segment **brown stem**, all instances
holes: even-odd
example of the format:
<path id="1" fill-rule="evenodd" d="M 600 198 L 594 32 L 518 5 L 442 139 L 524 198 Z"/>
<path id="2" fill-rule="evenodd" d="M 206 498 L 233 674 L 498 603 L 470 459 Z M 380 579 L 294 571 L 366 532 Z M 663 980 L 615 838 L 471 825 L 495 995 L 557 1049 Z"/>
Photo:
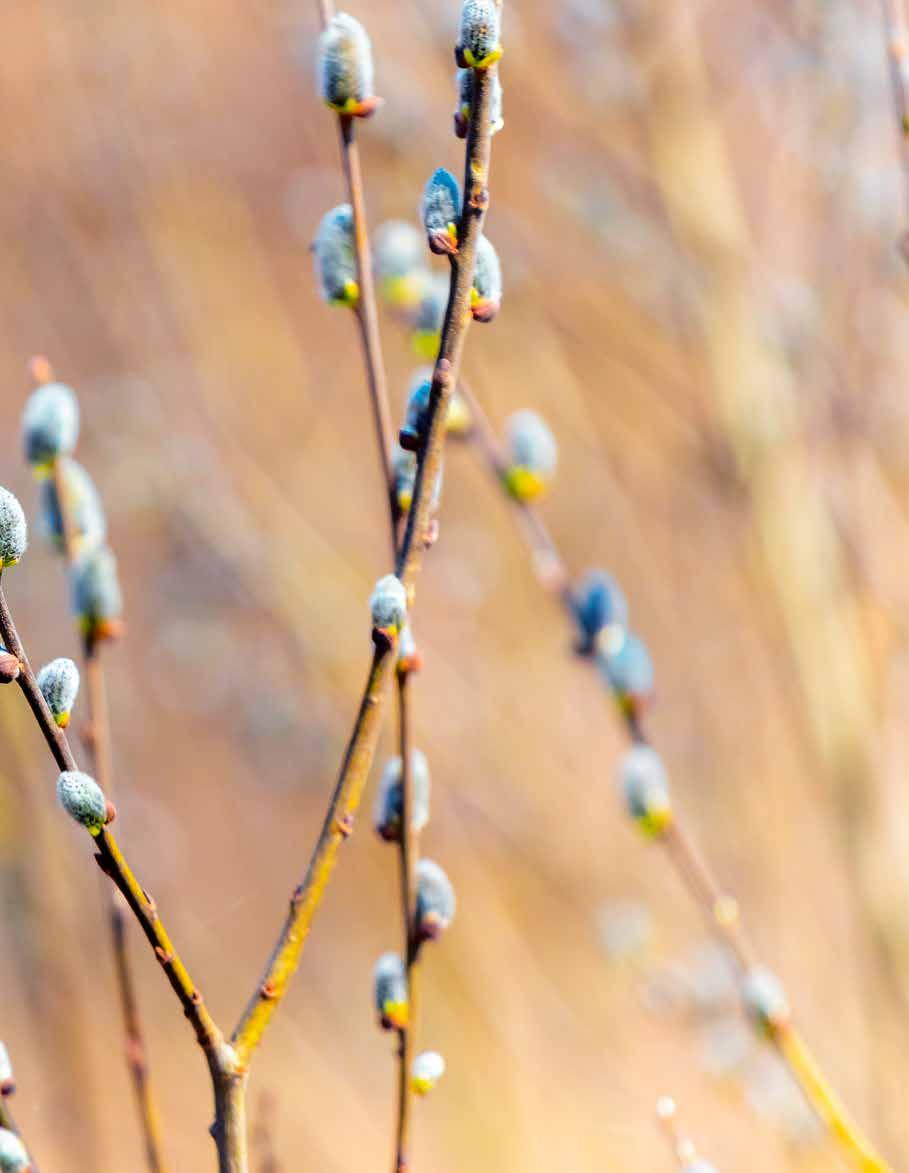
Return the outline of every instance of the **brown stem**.
<path id="1" fill-rule="evenodd" d="M 416 865 L 419 847 L 412 825 L 414 809 L 412 756 L 413 744 L 408 697 L 409 671 L 401 670 L 398 674 L 399 753 L 401 760 L 401 809 L 399 850 L 403 944 L 405 962 L 408 1009 L 407 1025 L 399 1030 L 398 1069 L 398 1094 L 395 1139 L 395 1173 L 403 1173 L 408 1167 L 409 1138 L 411 1111 L 410 1073 L 413 1059 L 418 1007 L 418 949 L 416 933 Z"/>
<path id="2" fill-rule="evenodd" d="M 127 1065 L 134 1091 L 148 1169 L 152 1173 L 163 1173 L 166 1169 L 160 1116 L 150 1078 L 144 1034 L 130 957 L 123 898 L 116 888 L 106 886 L 105 896 L 107 900 L 116 982 L 125 1032 Z M 112 740 L 104 669 L 101 659 L 101 643 L 89 636 L 83 642 L 83 668 L 88 705 L 90 735 L 85 740 L 95 778 L 108 798 L 114 800 L 114 777 L 112 765 Z M 77 543 L 72 508 L 66 490 L 66 457 L 57 457 L 52 470 L 63 534 L 66 563 L 71 571 L 77 557 Z M 47 377 L 52 377 L 51 367 L 47 364 Z"/>
<path id="3" fill-rule="evenodd" d="M 683 882 L 705 913 L 710 928 L 731 951 L 738 965 L 746 972 L 757 965 L 755 954 L 739 924 L 737 903 L 720 889 L 690 836 L 675 817 L 668 830 L 658 837 Z M 770 1037 L 809 1103 L 856 1167 L 868 1173 L 889 1173 L 890 1167 L 877 1154 L 852 1121 L 821 1075 L 816 1064 L 794 1029 L 773 1032 Z M 552 565 L 562 572 L 544 583 L 561 598 L 570 620 L 574 624 L 568 573 L 557 546 L 531 503 L 515 501 L 515 507 L 526 521 L 523 531 L 535 553 L 541 550 L 548 554 Z M 484 460 L 498 480 L 507 462 L 494 431 L 473 396 L 467 390 L 466 395 L 475 423 L 473 437 Z M 645 740 L 639 716 L 624 710 L 629 734 L 636 742 Z"/>
<path id="4" fill-rule="evenodd" d="M 245 1068 L 297 968 L 314 917 L 335 864 L 340 845 L 351 832 L 353 820 L 373 760 L 381 721 L 381 707 L 386 685 L 394 668 L 397 642 L 376 631 L 374 660 L 320 835 L 303 879 L 292 895 L 290 907 L 260 981 L 231 1037 L 239 1065 Z M 431 390 L 426 438 L 418 457 L 418 469 L 407 527 L 396 561 L 396 571 L 411 595 L 422 559 L 435 481 L 441 462 L 446 413 L 470 317 L 470 299 L 477 242 L 482 226 L 488 196 L 486 189 L 489 162 L 491 71 L 475 72 L 472 111 L 467 147 L 465 206 L 461 227 L 459 255 L 452 260 L 451 291 Z"/>
<path id="5" fill-rule="evenodd" d="M 395 662 L 398 641 L 377 630 L 374 634 L 374 656 L 352 733 L 349 740 L 319 838 L 303 879 L 292 894 L 288 913 L 257 987 L 233 1033 L 231 1041 L 241 1068 L 245 1068 L 283 996 L 296 969 L 316 911 L 336 862 L 340 847 L 353 831 L 353 822 L 372 763 L 381 726 L 381 705 Z"/>
<path id="6" fill-rule="evenodd" d="M 106 826 L 94 837 L 97 863 L 121 893 L 152 948 L 193 1029 L 214 1076 L 224 1077 L 237 1071 L 232 1051 L 224 1042 L 222 1034 L 207 1009 L 200 993 L 175 949 L 159 916 L 155 903 L 139 883 L 128 864 L 110 828 Z M 0 640 L 20 661 L 19 683 L 60 771 L 78 770 L 78 765 L 63 729 L 57 726 L 40 690 L 8 607 L 0 573 Z M 246 1163 L 232 1163 L 220 1150 L 221 1169 L 236 1173 L 246 1173 Z"/>

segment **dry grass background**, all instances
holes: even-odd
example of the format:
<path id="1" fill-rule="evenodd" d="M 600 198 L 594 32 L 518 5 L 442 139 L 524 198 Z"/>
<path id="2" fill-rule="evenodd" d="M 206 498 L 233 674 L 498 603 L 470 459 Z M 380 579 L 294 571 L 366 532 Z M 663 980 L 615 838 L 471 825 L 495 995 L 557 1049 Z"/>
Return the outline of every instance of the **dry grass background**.
<path id="1" fill-rule="evenodd" d="M 653 0 L 541 0 L 508 6 L 505 133 L 496 140 L 489 230 L 506 266 L 507 302 L 496 325 L 471 332 L 466 371 L 496 420 L 527 404 L 544 412 L 561 441 L 562 469 L 544 512 L 575 568 L 605 563 L 623 580 L 657 663 L 659 703 L 652 724 L 686 810 L 770 965 L 783 974 L 806 1034 L 844 1095 L 899 1170 L 909 1168 L 909 770 L 909 520 L 906 277 L 894 244 L 905 221 L 878 10 L 869 2 L 656 5 Z M 322 210 L 342 198 L 334 128 L 290 60 L 294 40 L 308 62 L 316 12 L 230 0 L 160 0 L 155 5 L 19 0 L 7 6 L 0 97 L 5 121 L 0 206 L 0 479 L 35 507 L 16 439 L 28 355 L 46 351 L 83 398 L 83 455 L 107 497 L 128 600 L 129 636 L 111 657 L 122 837 L 218 1018 L 229 1026 L 244 1001 L 316 834 L 369 655 L 365 598 L 386 560 L 384 518 L 354 325 L 318 302 L 306 248 Z M 706 1153 L 723 1169 L 834 1169 L 828 1146 L 791 1142 L 790 1103 L 756 1051 L 724 1078 L 709 1070 L 741 1045 L 727 1010 L 664 1006 L 667 968 L 705 984 L 702 923 L 660 853 L 641 844 L 620 816 L 612 779 L 621 736 L 607 701 L 573 657 L 558 608 L 536 584 L 506 508 L 465 449 L 450 456 L 440 539 L 422 578 L 416 627 L 428 661 L 416 692 L 418 742 L 431 756 L 436 796 L 425 850 L 448 868 L 460 896 L 459 920 L 427 960 L 424 1041 L 447 1054 L 450 1074 L 417 1114 L 417 1171 L 668 1169 L 651 1114 L 658 1093 L 674 1091 Z M 98 888 L 87 845 L 53 808 L 50 764 L 24 706 L 11 694 L 0 697 L 0 1025 L 19 1074 L 18 1116 L 46 1171 L 141 1169 Z M 253 1073 L 253 1117 L 267 1096 L 283 1169 L 385 1169 L 390 1161 L 392 1045 L 372 1027 L 371 962 L 398 939 L 394 861 L 362 819 L 329 892 L 298 979 Z M 457 0 L 353 5 L 373 33 L 385 110 L 363 132 L 371 220 L 410 214 L 429 169 L 455 163 L 450 56 Z M 173 1168 L 210 1168 L 208 1075 L 152 959 L 138 940 L 135 949 Z M 74 652 L 59 566 L 37 539 L 10 592 L 34 660 Z M 649 907 L 653 929 L 641 954 L 619 962 L 604 948 L 602 921 L 626 901 Z M 413 361 L 398 326 L 384 333 L 397 408 Z"/>

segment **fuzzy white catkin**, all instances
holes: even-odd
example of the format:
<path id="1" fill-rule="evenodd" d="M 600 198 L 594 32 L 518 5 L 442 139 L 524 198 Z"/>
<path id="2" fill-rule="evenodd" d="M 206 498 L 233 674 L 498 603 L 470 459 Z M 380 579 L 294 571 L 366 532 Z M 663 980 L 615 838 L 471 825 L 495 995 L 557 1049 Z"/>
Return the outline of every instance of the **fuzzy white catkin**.
<path id="1" fill-rule="evenodd" d="M 6 1044 L 0 1041 L 0 1087 L 11 1084 L 14 1080 L 14 1076 L 11 1059 Z"/>
<path id="2" fill-rule="evenodd" d="M 72 712 L 78 693 L 80 684 L 80 676 L 78 668 L 74 662 L 67 658 L 57 658 L 41 668 L 37 677 L 37 683 L 51 712 L 58 724 Z"/>
<path id="3" fill-rule="evenodd" d="M 16 564 L 24 554 L 27 546 L 27 525 L 24 512 L 17 498 L 7 489 L 0 487 L 0 570 Z"/>
<path id="4" fill-rule="evenodd" d="M 394 574 L 388 574 L 378 581 L 370 598 L 370 609 L 374 628 L 399 630 L 404 624 L 407 614 L 407 600 L 405 588 L 399 579 Z"/>
<path id="5" fill-rule="evenodd" d="M 363 25 L 351 15 L 341 12 L 332 17 L 320 36 L 318 51 L 318 92 L 323 101 L 335 109 L 353 112 L 353 108 L 374 96 L 374 70 L 370 40 Z"/>
<path id="6" fill-rule="evenodd" d="M 357 270 L 353 230 L 353 214 L 350 204 L 342 204 L 332 209 L 324 215 L 320 223 L 313 246 L 321 295 L 325 301 L 331 304 L 356 304 Z"/>
<path id="7" fill-rule="evenodd" d="M 94 779 L 81 771 L 65 771 L 59 775 L 57 786 L 57 796 L 61 806 L 72 819 L 89 829 L 93 829 L 103 826 L 107 817 L 107 804 L 103 791 Z"/>
<path id="8" fill-rule="evenodd" d="M 542 477 L 550 477 L 556 470 L 558 459 L 558 446 L 548 426 L 539 414 L 527 408 L 512 414 L 507 423 L 508 445 L 512 463 L 529 470 Z"/>
<path id="9" fill-rule="evenodd" d="M 381 1014 L 386 1013 L 389 1005 L 407 1003 L 406 969 L 402 958 L 394 952 L 389 952 L 380 956 L 375 965 L 373 979 L 375 1008 Z"/>
<path id="10" fill-rule="evenodd" d="M 29 1166 L 29 1159 L 26 1149 L 17 1135 L 8 1129 L 0 1128 L 0 1173 L 25 1173 Z"/>
<path id="11" fill-rule="evenodd" d="M 457 45 L 458 64 L 477 65 L 485 61 L 500 49 L 501 3 L 496 0 L 464 0 L 461 11 L 460 27 Z"/>
<path id="12" fill-rule="evenodd" d="M 621 760 L 619 768 L 619 780 L 629 812 L 635 819 L 648 819 L 671 810 L 671 802 L 668 778 L 660 756 L 652 747 L 642 744 L 638 744 L 629 749 Z"/>
<path id="13" fill-rule="evenodd" d="M 444 1074 L 446 1067 L 445 1059 L 440 1053 L 433 1051 L 426 1051 L 419 1054 L 413 1061 L 411 1068 L 411 1076 L 413 1089 L 419 1094 L 425 1094 L 434 1088 Z"/>
<path id="14" fill-rule="evenodd" d="M 116 557 L 107 546 L 99 546 L 83 552 L 73 566 L 71 580 L 73 611 L 88 626 L 100 624 L 119 617 L 122 611 L 122 599 L 117 572 Z"/>
<path id="15" fill-rule="evenodd" d="M 749 1016 L 757 1025 L 768 1029 L 786 1020 L 789 1016 L 789 1005 L 782 983 L 771 971 L 761 968 L 756 968 L 747 973 L 742 982 L 742 999 Z"/>
<path id="16" fill-rule="evenodd" d="M 418 229 L 408 222 L 401 220 L 390 220 L 382 223 L 373 235 L 374 241 L 374 259 L 376 274 L 379 279 L 405 278 L 417 271 L 423 271 L 425 242 Z"/>
<path id="17" fill-rule="evenodd" d="M 53 382 L 37 388 L 30 396 L 23 411 L 21 428 L 23 447 L 27 461 L 34 466 L 48 465 L 59 456 L 71 453 L 75 448 L 79 432 L 79 406 L 74 392 L 65 384 Z"/>
<path id="18" fill-rule="evenodd" d="M 106 537 L 106 519 L 100 496 L 90 476 L 83 466 L 74 460 L 68 460 L 63 468 L 62 475 L 64 496 L 75 538 L 82 543 L 83 548 L 101 544 Z M 42 482 L 40 493 L 41 518 L 49 538 L 61 549 L 65 540 L 63 517 L 60 509 L 56 478 L 50 477 Z"/>
<path id="19" fill-rule="evenodd" d="M 455 113 L 455 127 L 459 137 L 466 137 L 473 95 L 473 84 L 474 70 L 467 68 L 457 70 L 458 108 Z M 492 78 L 490 105 L 490 132 L 494 135 L 504 128 L 503 105 L 503 89 L 497 71 Z"/>
<path id="20" fill-rule="evenodd" d="M 444 237 L 448 235 L 450 225 L 457 225 L 461 215 L 461 194 L 459 184 L 453 175 L 444 168 L 438 168 L 427 182 L 422 196 L 420 208 L 421 219 L 434 251 L 438 251 L 438 246 L 433 246 L 433 237 Z"/>
<path id="21" fill-rule="evenodd" d="M 424 858 L 419 861 L 416 871 L 417 890 L 416 914 L 419 933 L 426 939 L 435 938 L 449 926 L 455 915 L 456 909 L 456 899 L 453 887 L 445 871 L 432 860 Z"/>
<path id="22" fill-rule="evenodd" d="M 481 235 L 477 242 L 476 257 L 476 264 L 473 282 L 474 288 L 482 299 L 496 303 L 501 303 L 503 292 L 503 286 L 501 265 L 496 250 L 487 237 Z"/>
<path id="23" fill-rule="evenodd" d="M 387 761 L 380 780 L 375 807 L 375 825 L 380 835 L 387 840 L 399 839 L 402 810 L 402 760 L 399 755 Z M 411 758 L 412 808 L 410 821 L 412 832 L 420 833 L 429 822 L 431 780 L 427 757 L 421 750 L 413 748 Z"/>

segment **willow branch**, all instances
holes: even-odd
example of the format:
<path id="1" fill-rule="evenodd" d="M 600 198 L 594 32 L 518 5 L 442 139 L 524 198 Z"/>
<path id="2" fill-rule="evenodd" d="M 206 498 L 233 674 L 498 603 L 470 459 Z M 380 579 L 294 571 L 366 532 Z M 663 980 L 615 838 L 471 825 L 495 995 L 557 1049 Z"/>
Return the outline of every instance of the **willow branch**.
<path id="1" fill-rule="evenodd" d="M 213 1072 L 223 1072 L 227 1058 L 222 1034 L 207 1010 L 201 995 L 174 947 L 159 915 L 155 903 L 136 879 L 110 828 L 106 825 L 94 837 L 98 864 L 121 893 L 152 948 L 193 1029 Z M 63 771 L 76 771 L 79 767 L 64 731 L 56 723 L 39 688 L 7 603 L 0 571 L 0 639 L 21 664 L 17 680 L 59 769 Z"/>
<path id="2" fill-rule="evenodd" d="M 144 1033 L 128 945 L 124 900 L 117 888 L 109 887 L 106 892 L 116 982 L 126 1041 L 126 1059 L 136 1101 L 148 1169 L 153 1173 L 164 1173 L 166 1167 L 160 1116 L 150 1078 Z M 83 640 L 83 666 L 88 704 L 90 736 L 85 739 L 95 778 L 111 802 L 115 799 L 112 760 L 112 743 L 104 668 L 101 659 L 101 645 L 96 639 L 89 637 Z M 58 457 L 54 462 L 52 472 L 61 524 L 66 563 L 71 572 L 77 556 L 77 542 L 71 505 L 66 489 L 66 457 Z M 39 359 L 31 365 L 41 382 L 54 378 L 49 362 Z"/>
<path id="3" fill-rule="evenodd" d="M 398 674 L 399 718 L 398 740 L 401 763 L 401 800 L 399 851 L 403 952 L 405 967 L 408 1008 L 407 1022 L 399 1031 L 398 1064 L 398 1093 L 395 1132 L 395 1173 L 403 1173 L 408 1167 L 408 1157 L 412 1095 L 410 1085 L 410 1074 L 413 1057 L 418 1007 L 418 942 L 416 928 L 416 866 L 419 847 L 418 838 L 413 829 L 414 798 L 413 783 L 413 742 L 408 701 L 409 670 L 401 669 Z"/>
<path id="4" fill-rule="evenodd" d="M 381 707 L 395 662 L 397 642 L 375 630 L 373 662 L 318 841 L 303 878 L 291 897 L 288 913 L 256 989 L 230 1038 L 240 1065 L 245 1068 L 296 971 L 312 922 L 335 864 L 341 844 L 349 835 L 375 753 L 381 722 Z M 432 382 L 425 439 L 418 455 L 417 474 L 406 530 L 396 561 L 396 572 L 412 597 L 423 554 L 436 478 L 441 464 L 446 415 L 470 317 L 470 299 L 476 251 L 488 200 L 486 185 L 489 167 L 491 71 L 475 72 L 472 114 L 467 146 L 465 205 L 461 226 L 459 255 L 453 259 L 449 301 Z"/>
<path id="5" fill-rule="evenodd" d="M 375 431 L 391 522 L 392 557 L 397 553 L 397 532 L 398 510 L 392 458 L 393 432 L 378 320 L 378 313 L 366 212 L 363 178 L 355 132 L 356 119 L 348 115 L 338 114 L 338 123 L 342 169 L 353 219 L 353 240 L 358 277 L 359 295 L 355 311 L 360 333 Z M 334 0 L 319 0 L 318 8 L 323 30 L 335 13 Z"/>
<path id="6" fill-rule="evenodd" d="M 741 926 L 737 901 L 721 889 L 682 822 L 675 813 L 667 830 L 656 838 L 688 891 L 700 907 L 712 932 L 727 947 L 742 975 L 751 971 L 757 966 L 756 955 Z M 853 1165 L 864 1173 L 890 1173 L 890 1167 L 874 1150 L 828 1084 L 800 1035 L 790 1024 L 782 1024 L 768 1035 L 810 1104 Z M 540 575 L 542 583 L 561 599 L 573 627 L 574 618 L 568 571 L 557 545 L 532 504 L 511 499 L 513 507 L 521 521 L 521 528 L 538 562 L 543 555 L 547 566 L 556 573 Z M 508 461 L 484 412 L 468 388 L 461 384 L 459 391 L 468 403 L 474 423 L 473 442 L 496 479 L 502 480 Z M 640 742 L 645 740 L 639 717 L 620 705 L 631 740 Z"/>

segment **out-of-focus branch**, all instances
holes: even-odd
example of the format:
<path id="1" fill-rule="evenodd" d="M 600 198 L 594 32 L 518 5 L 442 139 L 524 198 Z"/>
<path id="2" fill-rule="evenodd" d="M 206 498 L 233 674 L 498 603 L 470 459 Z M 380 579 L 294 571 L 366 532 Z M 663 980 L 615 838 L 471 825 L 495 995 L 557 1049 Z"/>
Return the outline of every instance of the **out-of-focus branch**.
<path id="1" fill-rule="evenodd" d="M 149 1173 L 164 1173 L 166 1167 L 160 1117 L 149 1074 L 143 1026 L 129 953 L 124 899 L 116 887 L 106 887 L 105 896 L 107 900 L 116 982 L 126 1038 L 126 1058 L 136 1100 Z M 114 800 L 114 779 L 112 765 L 112 743 L 101 642 L 91 634 L 83 638 L 83 666 L 89 713 L 89 735 L 85 738 L 86 748 L 92 763 L 92 772 L 108 799 Z M 71 502 L 67 488 L 66 456 L 57 456 L 51 469 L 63 537 L 63 551 L 68 571 L 72 572 L 78 553 L 78 541 Z M 53 368 L 46 358 L 32 359 L 30 366 L 33 377 L 39 386 L 54 380 Z"/>
<path id="2" fill-rule="evenodd" d="M 742 979 L 757 969 L 756 956 L 741 927 L 737 901 L 720 888 L 696 846 L 693 838 L 675 812 L 664 832 L 655 837 L 703 913 L 711 930 L 729 949 Z M 875 1151 L 829 1086 L 798 1032 L 788 1021 L 770 1024 L 765 1032 L 791 1071 L 806 1098 L 854 1166 L 865 1173 L 889 1173 L 890 1167 Z M 574 626 L 574 611 L 567 570 L 557 545 L 531 502 L 511 499 L 538 565 L 542 555 L 546 565 L 558 573 L 540 573 L 542 584 L 560 597 Z M 470 390 L 462 384 L 458 389 L 467 402 L 474 422 L 473 445 L 499 481 L 509 464 L 490 422 Z M 638 743 L 646 742 L 638 711 L 619 705 L 631 740 Z"/>
<path id="3" fill-rule="evenodd" d="M 881 0 L 882 15 L 887 46 L 888 65 L 896 119 L 901 168 L 903 172 L 905 202 L 907 218 L 909 222 L 909 31 L 907 27 L 904 0 Z M 907 243 L 909 236 L 909 225 L 903 236 L 902 249 L 908 260 Z"/>

